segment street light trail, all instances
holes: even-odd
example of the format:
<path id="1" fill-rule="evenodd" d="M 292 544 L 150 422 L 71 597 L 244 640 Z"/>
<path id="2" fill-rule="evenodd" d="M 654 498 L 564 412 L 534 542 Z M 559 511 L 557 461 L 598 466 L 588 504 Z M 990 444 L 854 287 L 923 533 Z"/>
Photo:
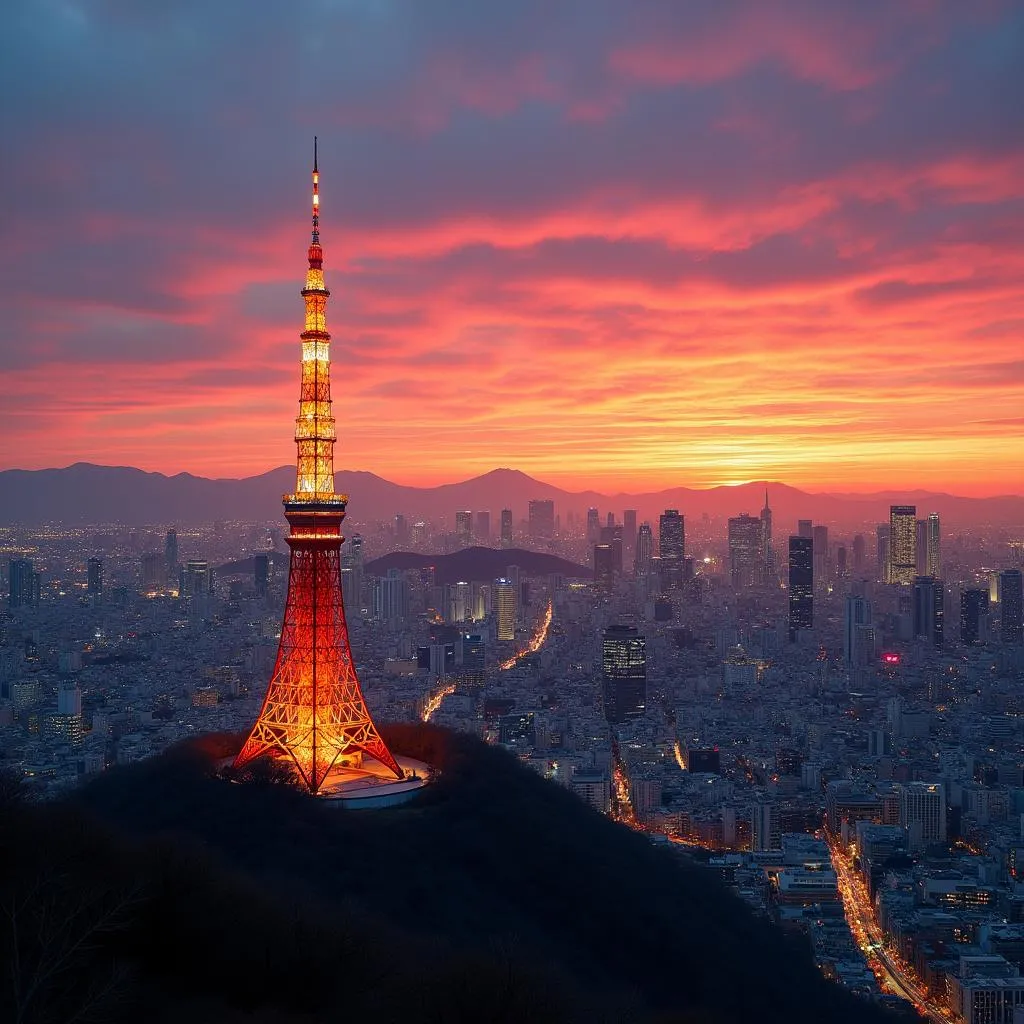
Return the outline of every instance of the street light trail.
<path id="1" fill-rule="evenodd" d="M 847 921 L 852 934 L 867 958 L 869 965 L 883 986 L 914 1005 L 920 1014 L 935 1024 L 947 1024 L 956 1018 L 951 1011 L 930 997 L 913 970 L 884 947 L 884 935 L 877 921 L 867 888 L 854 869 L 852 860 L 833 839 L 828 844 Z"/>
<path id="2" fill-rule="evenodd" d="M 445 697 L 451 694 L 455 691 L 456 687 L 454 683 L 449 683 L 442 687 L 434 693 L 428 696 L 421 713 L 421 718 L 423 722 L 428 722 L 432 716 L 439 708 Z"/>
<path id="3" fill-rule="evenodd" d="M 549 631 L 553 616 L 553 602 L 549 600 L 547 607 L 537 626 L 533 636 L 526 647 L 510 658 L 500 663 L 498 668 L 503 671 L 514 667 L 520 659 L 539 650 L 546 641 Z"/>

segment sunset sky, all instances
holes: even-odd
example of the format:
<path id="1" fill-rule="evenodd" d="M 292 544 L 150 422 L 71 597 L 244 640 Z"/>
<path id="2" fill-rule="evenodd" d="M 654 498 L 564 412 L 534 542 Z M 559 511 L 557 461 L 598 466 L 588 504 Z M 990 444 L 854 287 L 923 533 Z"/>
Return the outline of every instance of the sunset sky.
<path id="1" fill-rule="evenodd" d="M 991 0 L 807 2 L 540 0 L 238 0 L 7 0 L 0 15 L 0 370 L 0 468 L 43 468 L 84 461 L 215 476 L 247 476 L 293 461 L 312 136 L 318 133 L 339 468 L 365 469 L 406 484 L 440 484 L 509 465 L 564 487 L 635 490 L 774 479 L 810 490 L 942 489 L 975 496 L 1024 490 L 1024 3 Z"/>

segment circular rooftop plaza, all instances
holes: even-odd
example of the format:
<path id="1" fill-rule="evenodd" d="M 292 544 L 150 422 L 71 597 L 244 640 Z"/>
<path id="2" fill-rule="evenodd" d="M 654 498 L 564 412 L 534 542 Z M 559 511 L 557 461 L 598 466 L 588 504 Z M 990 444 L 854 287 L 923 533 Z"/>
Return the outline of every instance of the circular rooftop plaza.
<path id="1" fill-rule="evenodd" d="M 360 768 L 338 765 L 331 769 L 318 792 L 318 798 L 351 809 L 373 809 L 397 806 L 415 797 L 431 780 L 432 770 L 426 763 L 404 756 L 395 756 L 406 777 L 398 781 L 389 769 L 369 757 L 363 758 Z"/>

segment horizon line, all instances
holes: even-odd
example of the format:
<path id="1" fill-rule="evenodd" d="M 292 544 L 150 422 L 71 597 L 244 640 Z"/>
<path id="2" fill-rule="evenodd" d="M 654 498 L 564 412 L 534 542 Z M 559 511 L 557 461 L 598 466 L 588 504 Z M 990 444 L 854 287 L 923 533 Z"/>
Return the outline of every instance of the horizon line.
<path id="1" fill-rule="evenodd" d="M 974 501 L 1009 499 L 1024 499 L 1024 494 L 1007 491 L 980 495 L 966 495 L 934 490 L 921 486 L 866 490 L 860 490 L 855 486 L 833 491 L 810 491 L 784 481 L 762 478 L 716 484 L 708 487 L 699 487 L 680 483 L 649 490 L 632 491 L 621 489 L 615 492 L 607 492 L 594 487 L 575 490 L 549 483 L 523 470 L 507 466 L 499 466 L 468 477 L 431 484 L 413 484 L 403 483 L 369 469 L 335 469 L 335 475 L 342 473 L 363 473 L 398 487 L 427 491 L 471 482 L 499 472 L 520 474 L 540 485 L 572 495 L 593 493 L 612 498 L 620 494 L 636 496 L 657 494 L 675 490 L 684 490 L 699 493 L 753 486 L 787 488 L 807 495 L 823 497 L 852 496 L 868 499 L 882 495 L 905 495 L 922 494 Z M 285 463 L 247 476 L 207 476 L 186 470 L 170 473 L 160 470 L 148 470 L 135 466 L 120 464 L 114 465 L 78 460 L 67 465 L 29 469 L 13 466 L 0 469 L 0 474 L 11 472 L 31 473 L 62 472 L 81 466 L 109 470 L 125 470 L 172 479 L 181 475 L 212 482 L 243 482 L 286 470 L 294 473 L 294 465 Z"/>

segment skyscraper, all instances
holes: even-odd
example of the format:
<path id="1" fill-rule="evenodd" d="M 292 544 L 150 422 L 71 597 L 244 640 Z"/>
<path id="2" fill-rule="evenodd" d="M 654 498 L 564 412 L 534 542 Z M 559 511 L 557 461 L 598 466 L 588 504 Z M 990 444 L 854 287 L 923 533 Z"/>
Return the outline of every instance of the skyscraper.
<path id="1" fill-rule="evenodd" d="M 101 596 L 103 589 L 103 571 L 104 567 L 102 559 L 94 557 L 87 560 L 87 589 L 88 593 L 94 596 Z"/>
<path id="2" fill-rule="evenodd" d="M 663 590 L 669 590 L 681 586 L 682 582 L 685 551 L 685 525 L 684 518 L 676 509 L 666 509 L 659 519 L 659 551 Z"/>
<path id="3" fill-rule="evenodd" d="M 940 521 L 937 513 L 930 513 L 927 522 L 926 547 L 926 574 L 937 579 L 941 577 Z"/>
<path id="4" fill-rule="evenodd" d="M 859 578 L 864 573 L 866 566 L 866 542 L 863 534 L 858 534 L 854 536 L 852 544 L 852 573 Z"/>
<path id="5" fill-rule="evenodd" d="M 739 516 L 728 518 L 728 545 L 731 583 L 735 587 L 747 587 L 758 581 L 762 577 L 763 563 L 762 547 L 763 531 L 763 522 L 744 513 Z"/>
<path id="6" fill-rule="evenodd" d="M 927 575 L 927 539 L 928 525 L 926 519 L 917 519 L 915 533 L 915 570 L 918 576 L 922 576 Z"/>
<path id="7" fill-rule="evenodd" d="M 917 576 L 913 585 L 913 626 L 915 636 L 939 647 L 944 644 L 944 604 L 945 590 L 943 582 L 928 576 Z"/>
<path id="8" fill-rule="evenodd" d="M 403 513 L 396 513 L 394 520 L 394 533 L 396 543 L 400 546 L 407 544 L 409 540 L 409 530 L 407 518 Z"/>
<path id="9" fill-rule="evenodd" d="M 916 543 L 917 535 L 916 506 L 908 505 L 904 506 L 894 505 L 890 507 L 889 583 L 900 585 L 912 585 L 916 574 Z"/>
<path id="10" fill-rule="evenodd" d="M 1024 635 L 1024 595 L 1022 591 L 1022 572 L 1018 569 L 1003 570 L 999 575 L 1000 589 L 1001 641 L 1007 644 L 1020 643 Z"/>
<path id="11" fill-rule="evenodd" d="M 494 583 L 496 608 L 496 633 L 498 641 L 511 641 L 515 639 L 515 628 L 517 599 L 515 582 L 507 578 L 499 578 Z"/>
<path id="12" fill-rule="evenodd" d="M 850 673 L 854 668 L 867 666 L 874 651 L 874 635 L 871 604 L 864 595 L 851 594 L 846 597 L 844 623 L 844 659 L 846 670 Z"/>
<path id="13" fill-rule="evenodd" d="M 961 630 L 961 642 L 966 645 L 972 645 L 980 642 L 987 636 L 987 618 L 989 599 L 988 590 L 980 588 L 969 588 L 961 592 L 960 616 Z"/>
<path id="14" fill-rule="evenodd" d="M 457 539 L 460 544 L 467 545 L 471 544 L 473 538 L 472 527 L 472 512 L 469 510 L 461 510 L 455 512 L 455 530 Z"/>
<path id="15" fill-rule="evenodd" d="M 779 810 L 777 805 L 769 801 L 763 801 L 751 806 L 751 849 L 755 852 L 769 852 L 781 849 L 781 836 Z"/>
<path id="16" fill-rule="evenodd" d="M 890 583 L 890 550 L 891 532 L 889 524 L 879 524 L 876 528 L 876 549 L 877 569 L 876 578 L 881 582 Z"/>
<path id="17" fill-rule="evenodd" d="M 511 509 L 506 508 L 501 510 L 500 526 L 500 542 L 502 548 L 511 548 L 513 545 L 513 521 Z"/>
<path id="18" fill-rule="evenodd" d="M 910 850 L 919 850 L 932 843 L 944 843 L 947 837 L 946 808 L 943 785 L 920 782 L 912 782 L 903 786 L 900 792 L 899 824 L 907 830 Z"/>
<path id="19" fill-rule="evenodd" d="M 623 544 L 624 558 L 628 564 L 633 559 L 636 548 L 637 526 L 637 510 L 633 509 L 626 509 L 623 514 Z"/>
<path id="20" fill-rule="evenodd" d="M 330 294 L 325 284 L 319 230 L 319 175 L 314 141 L 312 196 L 312 234 L 304 289 L 305 328 L 301 335 L 301 375 L 299 411 L 294 435 L 297 448 L 295 492 L 284 497 L 284 510 L 290 529 L 287 542 L 291 552 L 288 588 L 277 658 L 259 716 L 235 761 L 236 768 L 266 754 L 290 762 L 306 787 L 315 794 L 336 762 L 358 769 L 367 755 L 401 780 L 405 775 L 381 738 L 365 704 L 350 646 L 341 585 L 341 528 L 348 498 L 335 492 L 333 455 L 336 435 L 330 388 L 330 337 L 326 324 L 326 305 Z"/>
<path id="21" fill-rule="evenodd" d="M 615 553 L 611 545 L 607 543 L 593 544 L 593 569 L 595 584 L 600 588 L 606 591 L 611 590 L 617 577 L 615 569 Z M 619 553 L 621 559 L 621 547 Z"/>
<path id="22" fill-rule="evenodd" d="M 41 579 L 39 573 L 35 572 L 32 561 L 23 559 L 10 559 L 8 576 L 9 588 L 9 608 L 28 607 L 37 607 L 40 602 Z"/>
<path id="23" fill-rule="evenodd" d="M 765 504 L 760 514 L 761 528 L 761 572 L 762 582 L 768 583 L 774 574 L 774 554 L 772 538 L 772 514 L 769 504 L 767 486 L 765 492 Z"/>
<path id="24" fill-rule="evenodd" d="M 633 627 L 612 624 L 604 631 L 602 643 L 602 666 L 604 709 L 607 721 L 614 724 L 622 723 L 630 718 L 643 715 L 646 702 L 646 639 Z"/>
<path id="25" fill-rule="evenodd" d="M 823 525 L 814 525 L 812 529 L 813 551 L 813 562 L 815 582 L 819 588 L 824 588 L 828 581 L 830 573 L 829 556 L 828 527 Z"/>
<path id="26" fill-rule="evenodd" d="M 645 576 L 651 573 L 653 553 L 653 532 L 649 522 L 643 522 L 638 529 L 634 567 L 634 572 L 637 577 Z"/>
<path id="27" fill-rule="evenodd" d="M 587 540 L 593 543 L 598 542 L 600 530 L 599 511 L 596 507 L 590 507 L 587 511 L 587 519 L 586 532 Z"/>
<path id="28" fill-rule="evenodd" d="M 807 539 L 813 539 L 813 525 L 812 520 L 798 520 L 798 526 L 797 535 Z"/>
<path id="29" fill-rule="evenodd" d="M 476 512 L 475 535 L 477 542 L 485 545 L 489 544 L 491 536 L 490 515 L 490 510 L 479 510 Z"/>
<path id="30" fill-rule="evenodd" d="M 172 579 L 176 576 L 179 555 L 178 550 L 178 543 L 176 530 L 172 528 L 167 531 L 165 539 L 164 557 L 165 573 L 165 578 Z"/>
<path id="31" fill-rule="evenodd" d="M 799 631 L 813 628 L 813 542 L 810 538 L 792 535 L 789 539 L 789 631 L 791 640 L 795 640 Z"/>
<path id="32" fill-rule="evenodd" d="M 554 538 L 554 501 L 550 499 L 534 499 L 529 501 L 528 512 L 529 532 L 531 540 L 539 542 L 550 541 Z"/>

